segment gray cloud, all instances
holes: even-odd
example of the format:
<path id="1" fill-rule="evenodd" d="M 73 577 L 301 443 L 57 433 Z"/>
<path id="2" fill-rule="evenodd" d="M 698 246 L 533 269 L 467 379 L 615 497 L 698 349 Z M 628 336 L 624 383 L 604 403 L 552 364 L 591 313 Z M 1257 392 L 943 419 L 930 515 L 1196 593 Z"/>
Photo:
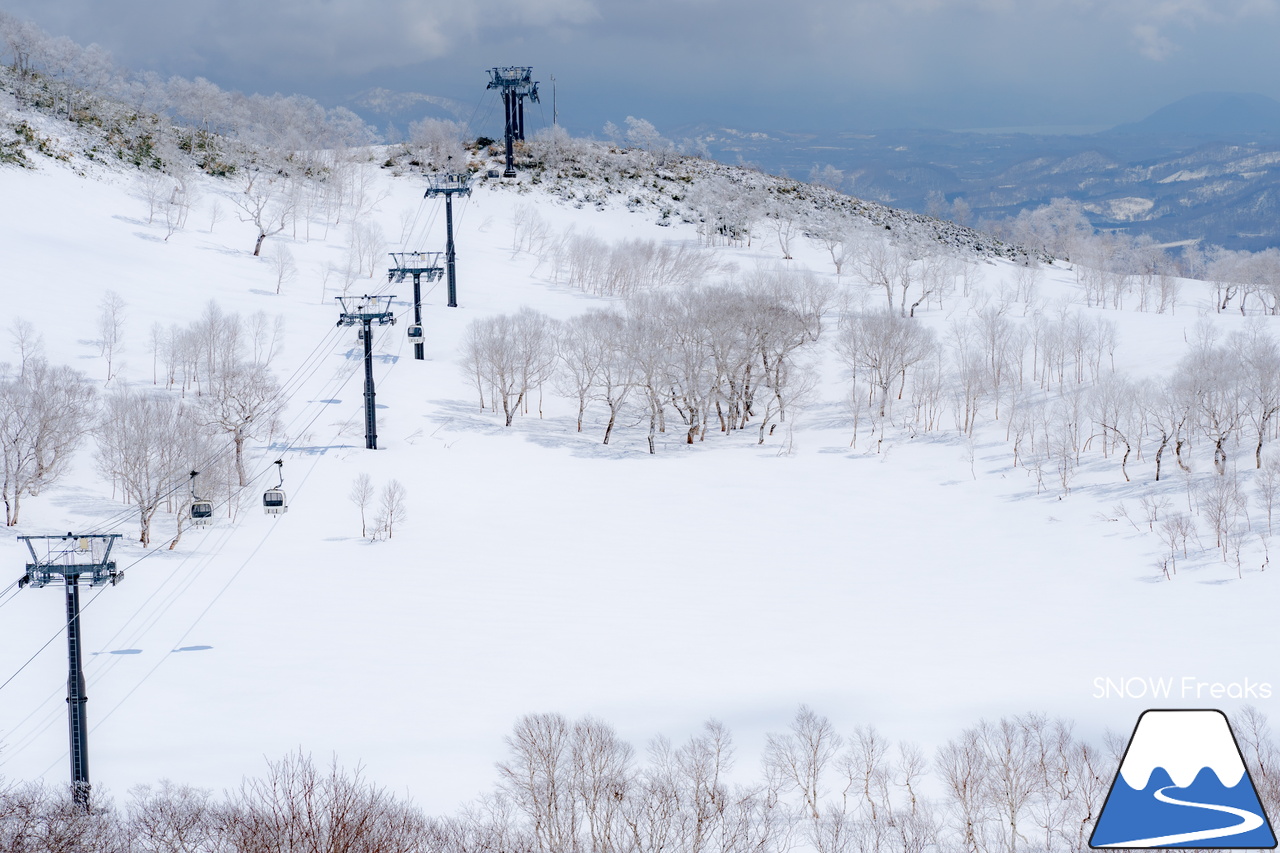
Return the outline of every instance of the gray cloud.
<path id="1" fill-rule="evenodd" d="M 1139 54 L 1148 59 L 1155 61 L 1164 61 L 1177 51 L 1177 46 L 1172 41 L 1161 34 L 1157 26 L 1153 24 L 1135 24 L 1132 31 L 1138 45 Z"/>
<path id="2" fill-rule="evenodd" d="M 1249 90 L 1280 97 L 1280 61 L 1274 59 L 1280 0 L 842 0 L 570 0 L 274 0 L 223 0 L 213 5 L 154 0 L 8 0 L 9 12 L 30 16 L 49 31 L 103 44 L 130 66 L 208 78 L 241 89 L 299 91 L 319 97 L 355 85 L 406 87 L 465 100 L 483 87 L 483 69 L 495 64 L 533 64 L 543 78 L 556 74 L 568 99 L 566 109 L 591 127 L 645 111 L 657 124 L 702 121 L 775 126 L 780 122 L 854 126 L 901 122 L 950 125 L 1107 122 L 1128 120 L 1183 95 L 1206 89 Z"/>
<path id="3" fill-rule="evenodd" d="M 92 0 L 17 0 L 7 4 L 13 13 L 27 15 L 53 31 L 66 32 L 81 41 L 98 41 L 133 64 L 144 64 L 150 58 L 181 62 L 199 59 L 244 64 L 269 74 L 294 72 L 361 73 L 391 64 L 405 64 L 444 57 L 492 32 L 514 26 L 540 28 L 559 25 L 578 26 L 600 16 L 592 0 L 379 0 L 370 3 L 357 0 L 220 0 L 216 3 L 174 3 L 169 0 L 114 0 L 105 3 Z"/>

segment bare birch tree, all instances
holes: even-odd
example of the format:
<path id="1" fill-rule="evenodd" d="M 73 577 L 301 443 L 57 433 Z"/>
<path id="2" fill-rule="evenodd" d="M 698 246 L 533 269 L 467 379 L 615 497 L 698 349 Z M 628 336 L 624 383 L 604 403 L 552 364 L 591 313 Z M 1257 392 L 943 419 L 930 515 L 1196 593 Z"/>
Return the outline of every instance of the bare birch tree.
<path id="1" fill-rule="evenodd" d="M 31 358 L 15 378 L 0 379 L 0 461 L 3 465 L 3 481 L 0 486 L 5 506 L 5 524 L 11 526 L 18 524 L 22 497 L 37 496 L 64 475 L 84 436 L 91 430 L 97 411 L 96 393 L 83 374 L 65 366 L 53 367 L 41 358 Z"/>

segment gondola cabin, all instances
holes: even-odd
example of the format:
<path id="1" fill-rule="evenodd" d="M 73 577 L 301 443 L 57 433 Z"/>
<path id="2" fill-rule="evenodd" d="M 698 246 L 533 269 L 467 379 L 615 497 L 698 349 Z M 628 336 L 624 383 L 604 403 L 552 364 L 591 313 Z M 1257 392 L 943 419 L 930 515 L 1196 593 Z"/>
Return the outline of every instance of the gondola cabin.
<path id="1" fill-rule="evenodd" d="M 277 488 L 268 489 L 264 494 L 263 499 L 264 512 L 269 515 L 278 515 L 288 511 L 286 493 L 281 489 Z"/>
<path id="2" fill-rule="evenodd" d="M 415 324 L 409 326 L 407 330 L 407 337 L 409 342 L 413 344 L 420 344 L 424 342 L 423 329 L 421 325 Z"/>
<path id="3" fill-rule="evenodd" d="M 192 524 L 197 527 L 203 527 L 208 526 L 211 522 L 213 511 L 213 506 L 212 502 L 207 500 L 197 499 L 192 502 L 191 509 L 191 514 Z"/>
<path id="4" fill-rule="evenodd" d="M 362 326 L 357 329 L 357 341 L 362 343 L 365 339 L 365 330 Z"/>

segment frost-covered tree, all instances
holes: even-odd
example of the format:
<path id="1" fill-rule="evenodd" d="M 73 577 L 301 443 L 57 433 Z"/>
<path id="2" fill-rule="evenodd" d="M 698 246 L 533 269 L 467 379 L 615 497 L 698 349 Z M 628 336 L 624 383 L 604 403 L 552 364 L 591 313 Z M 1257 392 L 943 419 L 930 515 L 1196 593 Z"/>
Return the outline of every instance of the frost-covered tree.
<path id="1" fill-rule="evenodd" d="M 230 200 L 240 212 L 241 221 L 251 223 L 257 231 L 253 256 L 259 257 L 265 239 L 284 230 L 294 215 L 293 198 L 287 191 L 288 184 L 284 177 L 268 168 L 251 167 L 240 170 L 239 192 L 230 195 Z"/>
<path id="2" fill-rule="evenodd" d="M 441 171 L 459 171 L 465 168 L 468 159 L 462 142 L 467 134 L 467 127 L 462 123 L 438 119 L 426 118 L 410 125 L 408 143 L 414 155 L 426 168 Z"/>
<path id="3" fill-rule="evenodd" d="M 815 713 L 805 705 L 801 705 L 790 725 L 788 734 L 767 734 L 763 761 L 782 780 L 787 788 L 798 792 L 805 810 L 814 822 L 822 820 L 822 803 L 827 793 L 825 777 L 845 741 L 827 718 Z"/>
<path id="4" fill-rule="evenodd" d="M 135 180 L 137 197 L 141 199 L 148 207 L 148 225 L 153 224 L 157 211 L 162 209 L 170 190 L 170 182 L 167 176 L 161 171 L 157 169 L 143 169 L 136 175 Z"/>
<path id="5" fill-rule="evenodd" d="M 5 12 L 0 12 L 0 39 L 3 39 L 4 58 L 20 80 L 25 80 L 35 72 L 40 62 L 48 36 L 31 21 Z"/>
<path id="6" fill-rule="evenodd" d="M 249 777 L 218 808 L 214 831 L 200 847 L 179 848 L 170 839 L 162 851 L 226 849 L 245 851 L 349 851 L 353 853 L 399 853 L 427 849 L 427 820 L 418 809 L 395 799 L 387 790 L 366 780 L 360 770 L 346 771 L 334 761 L 329 767 L 317 766 L 310 756 L 299 751 L 269 764 L 265 777 Z"/>
<path id="7" fill-rule="evenodd" d="M 882 234 L 869 230 L 856 230 L 851 234 L 852 240 L 849 262 L 853 274 L 874 290 L 883 290 L 889 311 L 896 308 L 895 295 L 905 281 L 910 284 L 912 259 Z"/>
<path id="8" fill-rule="evenodd" d="M 483 407 L 485 390 L 489 391 L 495 406 L 501 404 L 506 426 L 510 426 L 531 392 L 537 389 L 552 376 L 555 364 L 555 347 L 549 319 L 544 315 L 526 307 L 514 315 L 502 315 L 473 321 L 468 328 L 463 347 L 462 367 L 477 389 Z"/>
<path id="9" fill-rule="evenodd" d="M 115 290 L 107 290 L 100 301 L 97 327 L 100 355 L 106 362 L 106 379 L 108 383 L 114 378 L 117 365 L 117 356 L 123 345 L 125 322 L 125 301 Z"/>
<path id="10" fill-rule="evenodd" d="M 657 165 L 664 165 L 675 152 L 673 143 L 661 135 L 652 123 L 644 119 L 631 116 L 627 116 L 625 120 L 626 127 L 625 136 L 627 143 L 631 146 L 649 152 Z"/>
<path id="11" fill-rule="evenodd" d="M 395 527 L 404 522 L 407 516 L 406 489 L 398 480 L 392 479 L 384 487 L 380 495 L 378 514 L 375 521 L 378 534 L 388 539 L 392 538 Z"/>
<path id="12" fill-rule="evenodd" d="M 1142 413 L 1145 431 L 1157 442 L 1156 452 L 1152 457 L 1155 463 L 1155 481 L 1161 480 L 1165 453 L 1172 447 L 1178 464 L 1184 471 L 1189 470 L 1183 459 L 1182 452 L 1187 439 L 1187 431 L 1191 416 L 1191 400 L 1184 392 L 1185 385 L 1175 379 L 1146 380 L 1135 388 L 1135 403 Z"/>
<path id="13" fill-rule="evenodd" d="M 368 535 L 366 519 L 366 512 L 372 500 L 374 490 L 370 476 L 366 472 L 362 472 L 355 478 L 348 493 L 348 497 L 359 509 L 362 529 L 361 534 L 362 538 Z"/>
<path id="14" fill-rule="evenodd" d="M 266 363 L 240 360 L 219 368 L 210 377 L 205 391 L 197 400 L 197 417 L 202 424 L 229 435 L 232 441 L 236 474 L 241 487 L 249 485 L 243 458 L 245 445 L 248 440 L 264 438 L 279 428 L 277 420 L 284 403 L 280 386 Z"/>
<path id="15" fill-rule="evenodd" d="M 689 444 L 704 438 L 719 391 L 718 375 L 713 355 L 714 332 L 707 316 L 716 298 L 714 294 L 696 291 L 683 293 L 673 298 L 652 301 L 650 308 L 657 310 L 659 319 L 663 326 L 669 353 L 667 362 L 670 405 L 687 427 L 685 441 Z"/>
<path id="16" fill-rule="evenodd" d="M 584 417 L 600 367 L 606 355 L 605 347 L 599 336 L 595 332 L 597 312 L 587 312 L 556 325 L 555 340 L 558 368 L 553 377 L 553 388 L 559 393 L 575 400 L 577 405 L 576 432 L 582 432 Z"/>
<path id="17" fill-rule="evenodd" d="M 349 234 L 348 266 L 354 268 L 358 275 L 373 277 L 377 272 L 379 263 L 385 259 L 386 237 L 380 225 L 368 219 L 361 219 L 352 221 Z"/>
<path id="18" fill-rule="evenodd" d="M 284 285 L 293 281 L 297 275 L 297 266 L 292 253 L 284 244 L 276 243 L 272 248 L 268 250 L 267 257 L 272 274 L 276 282 L 276 294 L 279 295 Z"/>
<path id="19" fill-rule="evenodd" d="M 643 400 L 644 416 L 648 423 L 647 442 L 649 454 L 656 453 L 657 434 L 665 429 L 666 412 L 670 404 L 670 398 L 668 378 L 671 368 L 670 352 L 666 346 L 664 328 L 658 313 L 645 304 L 653 299 L 650 295 L 642 295 L 629 300 L 624 346 L 634 371 L 633 381 Z"/>
<path id="20" fill-rule="evenodd" d="M 506 738 L 510 757 L 498 765 L 502 788 L 528 820 L 532 830 L 537 852 L 548 853 L 576 849 L 581 820 L 572 783 L 572 729 L 569 721 L 559 714 L 529 714 L 519 720 L 510 736 Z"/>
<path id="21" fill-rule="evenodd" d="M 240 123 L 233 117 L 234 101 L 233 96 L 202 76 L 191 80 L 176 76 L 169 79 L 167 86 L 168 101 L 176 116 L 201 134 L 195 145 L 201 148 L 218 144 L 218 136 L 234 129 Z"/>
<path id="22" fill-rule="evenodd" d="M 621 314 L 607 310 L 596 310 L 573 318 L 557 327 L 555 340 L 558 360 L 554 386 L 577 402 L 577 428 L 580 433 L 586 408 L 591 401 L 601 402 L 609 414 L 602 443 L 608 444 L 621 412 L 635 386 L 635 371 L 626 342 L 626 318 Z"/>
<path id="23" fill-rule="evenodd" d="M 18 524 L 22 497 L 37 496 L 65 473 L 84 436 L 92 427 L 96 414 L 96 394 L 84 374 L 65 366 L 51 366 L 43 358 L 31 357 L 16 376 L 7 376 L 7 365 L 0 368 L 0 461 L 3 465 L 3 481 L 0 486 L 5 506 L 5 524 L 11 526 Z"/>
<path id="24" fill-rule="evenodd" d="M 591 398 L 603 404 L 609 415 L 602 443 L 608 445 L 622 411 L 635 387 L 636 369 L 626 349 L 625 320 L 621 316 L 608 312 L 602 312 L 594 315 L 588 324 L 590 328 L 589 334 L 596 340 L 600 357 L 590 388 Z"/>
<path id="25" fill-rule="evenodd" d="M 774 197 L 767 202 L 764 207 L 763 217 L 775 235 L 784 260 L 792 260 L 791 248 L 792 241 L 802 230 L 799 211 L 789 199 Z"/>
<path id="26" fill-rule="evenodd" d="M 1080 202 L 1062 198 L 1058 198 L 1039 208 L 1022 211 L 1004 230 L 1013 243 L 1044 252 L 1052 256 L 1071 260 L 1086 239 L 1094 233 Z"/>
<path id="27" fill-rule="evenodd" d="M 687 200 L 698 216 L 698 232 L 706 245 L 749 245 L 755 224 L 761 217 L 765 200 L 762 191 L 741 181 L 718 175 L 714 175 L 693 184 L 688 191 Z"/>
<path id="28" fill-rule="evenodd" d="M 1141 393 L 1125 375 L 1112 373 L 1092 388 L 1088 403 L 1091 418 L 1102 432 L 1100 437 L 1105 455 L 1109 445 L 1119 457 L 1122 474 L 1126 482 L 1130 482 L 1127 465 L 1136 447 L 1140 446 L 1144 421 L 1141 410 L 1138 405 Z"/>
<path id="29" fill-rule="evenodd" d="M 166 193 L 162 199 L 162 209 L 166 226 L 166 241 L 175 233 L 185 227 L 192 206 L 198 198 L 194 173 L 180 163 L 171 168 Z"/>
<path id="30" fill-rule="evenodd" d="M 233 371 L 246 362 L 268 365 L 279 351 L 283 332 L 283 317 L 277 317 L 273 320 L 263 312 L 257 312 L 246 320 L 237 313 L 226 313 L 215 300 L 210 300 L 199 318 L 184 328 L 172 327 L 166 337 L 165 360 L 171 373 L 170 384 L 176 381 L 175 369 L 182 374 L 183 388 L 195 387 L 198 395 L 206 394 L 219 375 L 228 371 Z"/>
<path id="31" fill-rule="evenodd" d="M 1231 336 L 1227 343 L 1238 359 L 1242 378 L 1241 393 L 1245 397 L 1247 418 L 1253 426 L 1256 439 L 1254 448 L 1255 468 L 1262 468 L 1263 446 L 1276 415 L 1280 410 L 1280 346 L 1264 325 L 1252 322 L 1246 329 Z"/>
<path id="32" fill-rule="evenodd" d="M 820 167 L 816 164 L 809 170 L 808 183 L 827 187 L 833 190 L 839 191 L 843 185 L 845 180 L 844 172 L 830 164 L 826 164 Z"/>
<path id="33" fill-rule="evenodd" d="M 15 317 L 10 324 L 9 330 L 14 349 L 19 358 L 18 371 L 19 376 L 25 373 L 27 362 L 44 357 L 44 340 L 42 336 L 31 322 L 21 317 Z"/>
<path id="34" fill-rule="evenodd" d="M 807 232 L 810 238 L 828 252 L 838 280 L 850 258 L 853 247 L 851 236 L 855 226 L 851 218 L 839 212 L 826 211 L 810 224 Z"/>
<path id="35" fill-rule="evenodd" d="M 1238 356 L 1227 347 L 1203 341 L 1179 361 L 1176 371 L 1180 392 L 1186 396 L 1194 422 L 1213 445 L 1213 462 L 1218 474 L 1226 474 L 1228 458 L 1228 448 L 1245 421 L 1247 413 L 1243 371 Z"/>
<path id="36" fill-rule="evenodd" d="M 937 346 L 936 336 L 932 329 L 912 319 L 903 317 L 892 311 L 853 312 L 846 317 L 837 335 L 836 348 L 841 358 L 854 374 L 864 378 L 876 392 L 879 417 L 885 417 L 894 386 L 905 386 L 907 370 L 930 357 Z"/>
<path id="37" fill-rule="evenodd" d="M 728 295 L 742 304 L 742 323 L 750 353 L 747 371 L 737 384 L 741 389 L 741 404 L 731 396 L 730 409 L 740 415 L 740 426 L 744 428 L 751 417 L 758 416 L 759 440 L 761 444 L 776 421 L 784 422 L 812 390 L 815 380 L 811 367 L 798 361 L 800 352 L 820 339 L 823 329 L 823 318 L 832 300 L 832 290 L 810 273 L 779 270 L 757 270 L 739 296 Z"/>
<path id="38" fill-rule="evenodd" d="M 583 147 L 562 125 L 554 125 L 536 130 L 525 142 L 525 154 L 548 169 L 556 169 L 578 157 Z"/>
<path id="39" fill-rule="evenodd" d="M 139 510 L 140 542 L 145 547 L 151 543 L 153 517 L 167 501 L 183 495 L 188 488 L 188 472 L 205 470 L 216 455 L 209 441 L 209 432 L 192 417 L 191 408 L 178 399 L 165 393 L 145 394 L 119 388 L 106 398 L 97 428 L 97 464 L 100 472 L 120 488 L 125 496 Z"/>
<path id="40" fill-rule="evenodd" d="M 1241 488 L 1238 474 L 1233 469 L 1202 480 L 1196 486 L 1197 505 L 1199 512 L 1215 535 L 1215 543 L 1221 551 L 1224 562 L 1228 560 L 1235 540 L 1243 533 L 1240 518 L 1247 512 L 1247 497 Z"/>

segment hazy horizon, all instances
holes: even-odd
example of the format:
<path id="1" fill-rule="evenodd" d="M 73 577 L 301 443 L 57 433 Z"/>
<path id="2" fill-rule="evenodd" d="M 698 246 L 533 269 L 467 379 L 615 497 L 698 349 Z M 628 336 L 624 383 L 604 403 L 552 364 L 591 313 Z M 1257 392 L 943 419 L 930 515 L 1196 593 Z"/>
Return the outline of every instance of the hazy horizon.
<path id="1" fill-rule="evenodd" d="M 947 129 L 1105 127 L 1137 120 L 1183 97 L 1207 91 L 1253 92 L 1280 99 L 1280 77 L 1272 44 L 1280 26 L 1277 0 L 1139 0 L 1121 5 L 1091 0 L 913 0 L 888 7 L 865 0 L 849 3 L 814 0 L 784 8 L 753 2 L 652 0 L 626 5 L 589 0 L 488 0 L 463 6 L 434 1 L 414 3 L 291 2 L 267 7 L 235 0 L 212 7 L 123 0 L 108 5 L 79 0 L 9 0 L 6 10 L 83 44 L 97 42 L 125 67 L 209 79 L 227 90 L 308 95 L 332 106 L 370 88 L 429 93 L 472 106 L 477 124 L 496 122 L 485 70 L 496 65 L 530 65 L 542 84 L 543 103 L 529 107 L 529 128 L 551 123 L 553 76 L 560 123 L 576 133 L 598 133 L 605 122 L 643 116 L 662 129 L 708 124 L 745 128 L 825 132 L 917 127 Z"/>

